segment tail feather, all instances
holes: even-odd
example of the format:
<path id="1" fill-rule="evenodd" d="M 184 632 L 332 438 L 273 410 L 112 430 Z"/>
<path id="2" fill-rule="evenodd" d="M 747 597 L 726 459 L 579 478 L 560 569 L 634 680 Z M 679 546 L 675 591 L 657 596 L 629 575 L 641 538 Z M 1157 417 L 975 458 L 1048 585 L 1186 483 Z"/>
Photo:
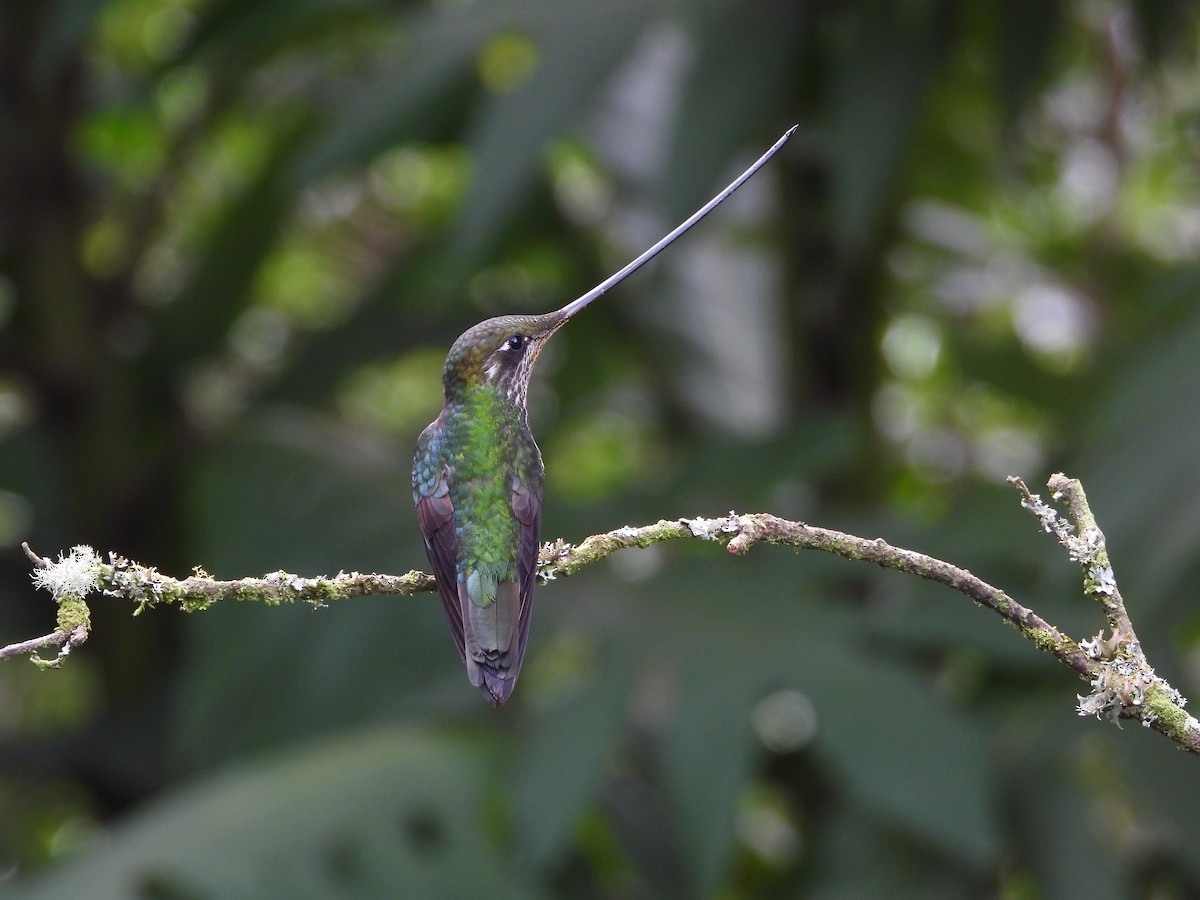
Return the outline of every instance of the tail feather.
<path id="1" fill-rule="evenodd" d="M 502 705 L 512 694 L 524 655 L 525 641 L 517 633 L 521 615 L 519 590 L 516 583 L 511 581 L 496 583 L 492 601 L 486 605 L 478 605 L 470 596 L 469 583 L 460 589 L 460 607 L 463 612 L 465 647 L 465 661 L 470 682 L 481 690 L 495 707 Z"/>
<path id="2" fill-rule="evenodd" d="M 506 665 L 502 668 L 493 661 L 478 663 L 468 657 L 467 664 L 467 672 L 471 684 L 478 688 L 495 708 L 506 702 L 514 690 L 519 669 L 510 668 Z"/>

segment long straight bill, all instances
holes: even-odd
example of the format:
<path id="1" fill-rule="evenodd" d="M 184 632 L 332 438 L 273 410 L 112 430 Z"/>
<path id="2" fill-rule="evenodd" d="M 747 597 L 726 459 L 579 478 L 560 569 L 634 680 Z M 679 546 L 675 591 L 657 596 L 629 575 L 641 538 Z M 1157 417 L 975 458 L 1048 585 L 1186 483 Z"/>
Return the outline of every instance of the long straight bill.
<path id="1" fill-rule="evenodd" d="M 799 126 L 795 124 L 777 140 L 774 145 L 735 180 L 664 237 L 614 274 L 581 296 L 565 306 L 559 311 L 565 318 L 569 318 L 639 269 L 667 247 L 731 195 L 777 153 L 792 136 Z"/>

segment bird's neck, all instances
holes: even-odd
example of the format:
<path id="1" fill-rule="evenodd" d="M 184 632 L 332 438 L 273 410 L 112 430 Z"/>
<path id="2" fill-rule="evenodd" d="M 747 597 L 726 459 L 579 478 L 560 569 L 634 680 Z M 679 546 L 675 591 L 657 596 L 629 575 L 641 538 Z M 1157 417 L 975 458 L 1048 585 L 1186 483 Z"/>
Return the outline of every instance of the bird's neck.
<path id="1" fill-rule="evenodd" d="M 473 420 L 515 424 L 528 428 L 526 406 L 500 387 L 483 382 L 478 382 L 454 391 L 447 391 L 444 400 L 445 409 L 451 415 Z"/>

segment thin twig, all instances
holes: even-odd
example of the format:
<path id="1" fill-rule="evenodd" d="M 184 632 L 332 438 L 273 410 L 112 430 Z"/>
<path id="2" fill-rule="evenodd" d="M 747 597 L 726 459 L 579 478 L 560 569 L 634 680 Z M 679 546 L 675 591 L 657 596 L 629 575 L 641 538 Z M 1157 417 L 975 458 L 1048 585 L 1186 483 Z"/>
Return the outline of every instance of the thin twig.
<path id="1" fill-rule="evenodd" d="M 48 568 L 50 564 L 49 561 L 39 556 L 32 550 L 27 542 L 22 542 L 21 547 L 25 554 L 30 560 L 36 568 Z"/>
<path id="2" fill-rule="evenodd" d="M 33 655 L 42 650 L 53 648 L 60 648 L 59 657 L 54 660 L 41 660 L 44 665 L 56 667 L 59 661 L 73 649 L 86 641 L 89 631 L 81 625 L 69 631 L 57 631 L 29 640 L 0 647 L 0 660 L 21 655 Z"/>

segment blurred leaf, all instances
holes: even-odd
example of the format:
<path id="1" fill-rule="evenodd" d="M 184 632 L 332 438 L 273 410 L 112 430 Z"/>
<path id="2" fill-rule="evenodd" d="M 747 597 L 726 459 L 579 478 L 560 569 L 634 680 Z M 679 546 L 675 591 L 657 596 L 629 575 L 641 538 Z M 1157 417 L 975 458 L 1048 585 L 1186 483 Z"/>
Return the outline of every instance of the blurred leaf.
<path id="1" fill-rule="evenodd" d="M 979 870 L 995 862 L 1000 842 L 983 742 L 960 717 L 947 710 L 910 673 L 875 660 L 840 651 L 837 646 L 815 644 L 802 657 L 821 725 L 818 750 L 858 803 L 893 822 L 910 835 Z"/>
<path id="2" fill-rule="evenodd" d="M 810 4 L 793 0 L 770 0 L 766 2 L 734 2 L 726 4 L 717 16 L 701 25 L 696 36 L 699 46 L 689 71 L 672 135 L 673 141 L 659 182 L 661 212 L 669 222 L 681 221 L 719 188 L 737 152 L 746 150 L 760 123 L 776 114 L 781 93 L 767 87 L 788 83 L 800 67 L 796 49 L 804 45 L 805 31 L 812 23 Z M 784 113 L 785 127 L 800 115 L 793 106 Z M 695 139 L 699 133 L 706 137 L 702 142 Z"/>
<path id="3" fill-rule="evenodd" d="M 1068 13 L 1062 0 L 1004 0 L 991 5 L 999 30 L 995 44 L 997 77 L 1006 121 L 1010 127 L 1016 123 L 1017 117 L 1026 107 L 1034 93 L 1042 88 L 1051 70 L 1052 55 L 1063 30 L 1064 21 Z"/>
<path id="4" fill-rule="evenodd" d="M 1014 629 L 1002 626 L 999 617 L 947 588 L 890 573 L 876 579 L 875 591 L 888 601 L 864 616 L 864 625 L 881 646 L 903 645 L 918 651 L 976 652 L 992 663 L 1015 669 L 1052 673 L 1061 665 L 1049 655 L 1031 653 L 1029 642 Z M 1070 675 L 1064 668 L 1062 684 L 1070 684 Z"/>
<path id="5" fill-rule="evenodd" d="M 681 461 L 681 470 L 671 481 L 672 492 L 663 501 L 673 503 L 684 502 L 694 496 L 697 485 L 704 485 L 704 501 L 712 506 L 706 514 L 734 506 L 742 513 L 767 507 L 782 517 L 801 518 L 812 514 L 815 498 L 809 493 L 811 485 L 845 474 L 847 465 L 859 455 L 867 440 L 861 424 L 845 414 L 832 412 L 806 415 L 802 423 L 779 428 L 767 439 L 747 439 L 723 433 L 696 437 Z"/>
<path id="6" fill-rule="evenodd" d="M 357 87 L 352 97 L 337 105 L 332 119 L 316 142 L 301 155 L 290 178 L 297 188 L 366 161 L 403 139 L 428 138 L 448 106 L 448 96 L 467 84 L 472 75 L 472 63 L 480 45 L 512 3 L 492 4 L 486 10 L 472 9 L 469 14 L 457 12 L 415 14 L 408 23 L 397 61 Z"/>
<path id="7" fill-rule="evenodd" d="M 1200 502 L 1194 492 L 1179 487 L 1194 482 L 1200 451 L 1200 419 L 1195 414 L 1193 399 L 1200 389 L 1200 314 L 1194 313 L 1110 370 L 1106 380 L 1097 384 L 1098 400 L 1081 437 L 1079 453 L 1067 473 L 1081 479 L 1093 510 L 1106 537 L 1118 581 L 1137 618 L 1148 626 L 1165 604 L 1176 602 L 1177 591 L 1199 570 L 1200 556 L 1195 550 L 1200 537 Z"/>
<path id="8" fill-rule="evenodd" d="M 836 180 L 833 198 L 834 225 L 848 244 L 860 248 L 876 227 L 894 182 L 894 176 L 919 122 L 930 83 L 945 54 L 952 13 L 950 3 L 930 1 L 908 4 L 873 2 L 846 8 L 851 19 L 832 67 L 834 81 L 830 98 L 830 158 L 835 161 L 832 171 Z"/>
<path id="9" fill-rule="evenodd" d="M 363 21 L 373 16 L 381 17 L 393 5 L 382 0 L 217 0 L 205 4 L 198 22 L 181 54 L 184 61 L 202 55 L 218 58 L 219 67 L 228 71 L 261 61 L 277 51 L 295 51 L 307 40 L 328 40 L 331 35 L 339 36 L 339 28 Z"/>
<path id="10" fill-rule="evenodd" d="M 455 243 L 456 266 L 470 268 L 497 238 L 503 222 L 529 198 L 550 139 L 579 121 L 579 112 L 591 94 L 619 60 L 627 54 L 635 36 L 658 5 L 640 0 L 611 0 L 602 6 L 567 5 L 551 2 L 529 4 L 507 27 L 528 32 L 538 47 L 540 63 L 520 89 L 491 98 L 470 130 L 470 144 L 478 162 L 465 205 Z"/>
<path id="11" fill-rule="evenodd" d="M 818 717 L 817 751 L 857 803 L 900 826 L 912 836 L 980 869 L 995 859 L 999 842 L 983 748 L 971 728 L 902 668 L 854 649 L 855 622 L 845 611 L 824 608 L 817 600 L 826 592 L 791 555 L 766 552 L 744 569 L 719 559 L 689 562 L 687 572 L 673 571 L 674 598 L 659 612 L 655 658 L 674 658 L 677 699 L 665 750 L 667 774 L 699 891 L 710 891 L 722 871 L 732 836 L 732 809 L 753 761 L 749 711 L 751 701 L 783 686 L 799 690 L 811 699 Z"/>
<path id="12" fill-rule="evenodd" d="M 214 448 L 198 468 L 190 490 L 190 528 L 204 563 L 232 575 L 256 573 L 265 558 L 307 575 L 339 567 L 367 570 L 425 563 L 410 496 L 411 450 L 346 427 L 336 420 L 302 410 L 279 409 L 264 412 L 239 435 Z"/>
<path id="13" fill-rule="evenodd" d="M 422 248 L 395 267 L 373 290 L 361 297 L 354 315 L 317 335 L 300 335 L 268 397 L 273 401 L 300 402 L 320 406 L 335 396 L 353 367 L 378 360 L 394 363 L 397 354 L 416 348 L 423 353 L 432 341 L 444 355 L 464 323 L 431 326 L 429 322 L 437 300 L 444 296 L 444 285 L 429 283 L 434 251 Z M 423 400 L 440 405 L 440 381 L 438 391 Z M 440 363 L 433 374 L 440 379 Z"/>
<path id="14" fill-rule="evenodd" d="M 672 689 L 677 694 L 663 747 L 664 774 L 671 796 L 692 882 L 691 889 L 700 896 L 712 895 L 728 865 L 734 834 L 734 810 L 751 772 L 756 753 L 748 715 L 752 703 L 779 674 L 777 668 L 763 665 L 764 658 L 776 655 L 762 650 L 763 637 L 786 644 L 790 635 L 782 629 L 764 630 L 760 610 L 739 616 L 727 605 L 735 596 L 727 578 L 707 582 L 705 594 L 672 606 L 678 618 L 665 642 L 675 658 Z"/>
<path id="15" fill-rule="evenodd" d="M 817 821 L 814 836 L 814 868 L 805 896 L 814 900 L 841 900 L 848 897 L 886 897 L 890 900 L 938 900 L 960 900 L 979 889 L 970 879 L 930 867 L 927 859 L 902 836 L 900 840 L 874 822 L 851 814 L 843 807 L 835 807 Z"/>
<path id="16" fill-rule="evenodd" d="M 60 0 L 48 4 L 39 43 L 34 55 L 34 70 L 47 88 L 51 80 L 59 76 L 70 63 L 88 38 L 97 17 L 108 4 L 107 0 Z"/>
<path id="17" fill-rule="evenodd" d="M 1063 897 L 1085 895 L 1091 900 L 1114 900 L 1130 896 L 1130 886 L 1125 883 L 1110 844 L 1112 833 L 1098 818 L 1094 797 L 1088 796 L 1078 772 L 1072 771 L 1073 760 L 1061 752 L 1060 747 L 1045 746 L 1047 752 L 1022 765 L 1014 792 L 1006 801 L 1018 807 L 1019 824 L 1014 829 L 1015 841 L 1046 896 Z"/>
<path id="18" fill-rule="evenodd" d="M 632 654 L 609 639 L 589 642 L 588 651 L 597 658 L 576 677 L 583 681 L 548 703 L 537 704 L 517 744 L 514 784 L 516 815 L 528 854 L 534 863 L 544 866 L 559 858 L 574 841 L 575 831 L 584 812 L 593 807 L 613 757 L 625 735 L 629 702 L 638 668 Z M 539 649 L 540 656 L 529 661 L 522 686 L 527 693 L 537 691 L 538 666 L 545 666 L 553 648 L 543 641 Z"/>
<path id="19" fill-rule="evenodd" d="M 13 898 L 185 896 L 239 897 L 400 896 L 421 897 L 450 896 L 530 897 L 534 890 L 518 880 L 486 833 L 484 810 L 490 772 L 484 754 L 464 742 L 413 729 L 389 728 L 346 737 L 245 764 L 163 796 L 117 827 L 96 850 L 10 892 Z"/>
<path id="20" fill-rule="evenodd" d="M 1189 0 L 1140 0 L 1131 6 L 1131 12 L 1137 22 L 1141 37 L 1147 45 L 1149 61 L 1158 63 L 1169 53 L 1188 50 L 1187 35 L 1193 32 L 1196 22 L 1197 9 Z"/>
<path id="21" fill-rule="evenodd" d="M 1195 759 L 1143 729 L 1135 729 L 1135 735 L 1108 735 L 1105 743 L 1112 749 L 1114 757 L 1129 791 L 1126 800 L 1151 831 L 1149 839 L 1155 847 L 1173 859 L 1190 881 L 1192 891 L 1200 889 L 1200 857 L 1196 852 L 1196 839 L 1200 832 L 1200 785 L 1195 776 Z M 1121 821 L 1119 809 L 1101 807 L 1108 817 L 1099 826 L 1111 833 L 1120 833 L 1126 823 Z"/>
<path id="22" fill-rule="evenodd" d="M 233 202 L 206 243 L 184 289 L 159 314 L 157 339 L 148 362 L 153 372 L 177 371 L 192 360 L 219 353 L 233 323 L 253 299 L 252 287 L 265 255 L 277 238 L 295 199 L 287 188 L 283 177 L 292 154 L 303 142 L 308 123 L 294 122 L 274 139 L 270 157 L 263 162 L 252 184 Z"/>
<path id="23" fill-rule="evenodd" d="M 399 710 L 461 709 L 479 712 L 484 707 L 467 687 L 434 594 L 406 598 L 359 599 L 315 610 L 304 606 L 277 608 L 225 604 L 185 621 L 185 653 L 175 698 L 178 712 L 174 745 L 179 765 L 189 768 Z M 409 495 L 408 453 L 397 459 L 388 450 L 316 418 L 295 414 L 273 416 L 245 437 L 214 449 L 196 475 L 189 503 L 197 560 L 219 577 L 240 577 L 283 568 L 303 575 L 332 574 L 339 570 L 400 571 L 425 564 Z M 246 673 L 254 673 L 254 691 L 246 692 Z"/>

